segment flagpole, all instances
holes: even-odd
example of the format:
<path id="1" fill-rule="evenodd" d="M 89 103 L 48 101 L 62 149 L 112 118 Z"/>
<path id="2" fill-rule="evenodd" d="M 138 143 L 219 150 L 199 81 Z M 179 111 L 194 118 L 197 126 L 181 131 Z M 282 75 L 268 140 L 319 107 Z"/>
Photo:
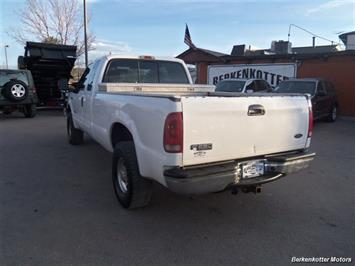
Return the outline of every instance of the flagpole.
<path id="1" fill-rule="evenodd" d="M 87 13 L 86 4 L 86 0 L 83 0 L 84 14 L 84 39 L 85 55 L 85 65 L 87 69 L 88 66 L 88 54 L 87 37 Z"/>

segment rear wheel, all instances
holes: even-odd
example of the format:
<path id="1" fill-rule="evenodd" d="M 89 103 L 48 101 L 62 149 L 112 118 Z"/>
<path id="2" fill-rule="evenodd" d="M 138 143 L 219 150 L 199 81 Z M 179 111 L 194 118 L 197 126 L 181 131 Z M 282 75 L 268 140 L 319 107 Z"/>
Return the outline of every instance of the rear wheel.
<path id="1" fill-rule="evenodd" d="M 23 112 L 26 118 L 31 118 L 35 117 L 37 112 L 36 107 L 36 105 L 32 104 L 28 104 L 30 105 L 25 105 L 24 108 Z"/>
<path id="2" fill-rule="evenodd" d="M 337 111 L 338 113 L 337 107 L 338 106 L 334 105 L 331 110 L 328 116 L 327 121 L 331 122 L 335 122 L 337 118 Z"/>
<path id="3" fill-rule="evenodd" d="M 134 144 L 132 141 L 125 141 L 123 142 L 119 142 L 115 147 L 113 155 L 112 174 L 113 184 L 116 196 L 118 200 L 124 208 L 131 209 L 143 207 L 147 205 L 150 201 L 152 193 L 152 181 L 148 180 L 144 178 L 140 175 L 138 166 Z"/>
<path id="4" fill-rule="evenodd" d="M 83 131 L 82 131 L 79 129 L 75 128 L 70 111 L 68 111 L 67 120 L 67 134 L 69 143 L 73 145 L 78 145 L 82 143 L 83 141 Z"/>

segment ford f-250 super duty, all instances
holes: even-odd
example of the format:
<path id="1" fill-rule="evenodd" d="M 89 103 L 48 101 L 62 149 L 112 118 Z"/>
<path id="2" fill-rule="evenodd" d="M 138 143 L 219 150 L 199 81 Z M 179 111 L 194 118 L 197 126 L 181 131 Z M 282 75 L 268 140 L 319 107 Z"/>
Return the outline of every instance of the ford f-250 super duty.
<path id="1" fill-rule="evenodd" d="M 74 145 L 82 143 L 84 131 L 109 151 L 113 152 L 112 173 L 114 189 L 120 203 L 126 208 L 144 207 L 150 200 L 152 191 L 152 181 L 156 181 L 177 193 L 196 194 L 221 191 L 230 187 L 236 190 L 259 192 L 262 184 L 276 180 L 288 174 L 308 167 L 315 155 L 307 151 L 310 145 L 313 121 L 310 99 L 307 95 L 297 94 L 248 94 L 215 92 L 213 86 L 194 85 L 183 61 L 177 59 L 157 58 L 148 56 L 134 57 L 126 57 L 110 55 L 96 60 L 87 68 L 78 84 L 69 93 L 67 108 L 67 130 L 69 142 Z"/>

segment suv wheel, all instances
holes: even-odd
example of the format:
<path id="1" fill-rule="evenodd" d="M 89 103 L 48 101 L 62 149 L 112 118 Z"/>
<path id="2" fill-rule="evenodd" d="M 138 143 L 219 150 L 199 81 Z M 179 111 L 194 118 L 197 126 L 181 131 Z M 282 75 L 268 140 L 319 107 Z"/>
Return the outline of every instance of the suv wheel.
<path id="1" fill-rule="evenodd" d="M 112 172 L 112 176 L 114 189 L 118 200 L 124 208 L 131 209 L 142 207 L 146 206 L 150 201 L 152 193 L 152 181 L 144 178 L 140 175 L 138 166 L 134 144 L 132 141 L 127 141 L 123 142 L 119 142 L 115 147 L 113 155 Z"/>
<path id="2" fill-rule="evenodd" d="M 67 120 L 67 134 L 69 143 L 73 145 L 77 145 L 82 144 L 83 140 L 83 131 L 82 131 L 79 129 L 75 128 L 70 111 L 68 111 Z"/>
<path id="3" fill-rule="evenodd" d="M 20 101 L 24 100 L 27 97 L 28 93 L 28 87 L 23 81 L 17 80 L 11 80 L 5 84 L 3 90 L 3 94 L 8 100 L 17 102 Z"/>
<path id="4" fill-rule="evenodd" d="M 337 107 L 338 106 L 334 105 L 331 110 L 330 112 L 327 120 L 330 122 L 335 122 L 337 118 L 337 111 L 338 113 Z"/>
<path id="5" fill-rule="evenodd" d="M 36 105 L 32 104 L 28 104 L 30 105 L 25 105 L 24 108 L 23 112 L 26 118 L 31 118 L 35 117 L 37 112 L 36 107 Z"/>

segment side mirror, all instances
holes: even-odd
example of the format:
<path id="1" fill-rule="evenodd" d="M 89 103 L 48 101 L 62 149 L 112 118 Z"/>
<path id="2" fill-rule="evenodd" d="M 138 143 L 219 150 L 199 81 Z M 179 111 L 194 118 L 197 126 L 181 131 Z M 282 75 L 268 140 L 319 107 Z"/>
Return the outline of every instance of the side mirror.
<path id="1" fill-rule="evenodd" d="M 77 93 L 82 89 L 84 88 L 84 85 L 83 84 L 78 82 L 75 82 L 71 84 L 70 83 L 68 91 L 70 92 Z"/>
<path id="2" fill-rule="evenodd" d="M 246 92 L 247 93 L 253 93 L 255 91 L 251 89 L 247 89 Z"/>

